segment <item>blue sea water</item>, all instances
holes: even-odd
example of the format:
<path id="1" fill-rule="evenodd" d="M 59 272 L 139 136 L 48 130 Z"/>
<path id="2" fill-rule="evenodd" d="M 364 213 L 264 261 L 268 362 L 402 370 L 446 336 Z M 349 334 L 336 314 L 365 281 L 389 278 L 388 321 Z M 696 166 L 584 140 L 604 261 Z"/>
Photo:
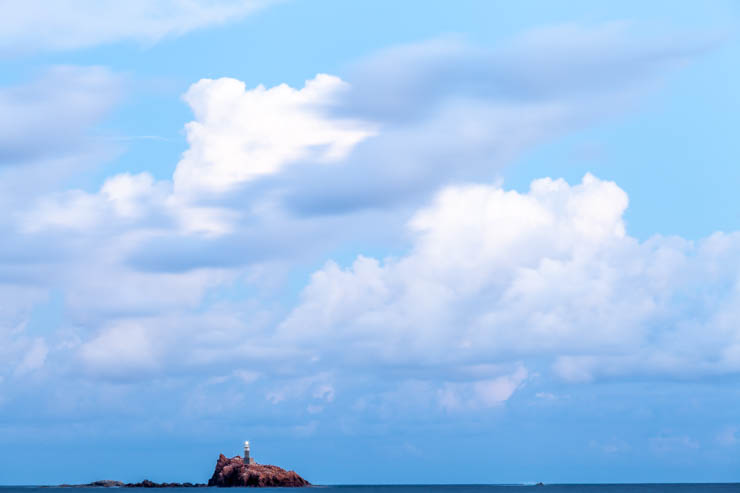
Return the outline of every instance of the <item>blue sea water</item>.
<path id="1" fill-rule="evenodd" d="M 361 486 L 351 485 L 313 486 L 306 490 L 331 490 L 335 493 L 509 493 L 526 491 L 550 493 L 680 493 L 707 492 L 711 493 L 740 492 L 740 483 L 724 483 L 678 484 L 563 484 L 541 485 L 365 485 Z M 104 493 L 100 490 L 110 490 L 110 488 L 69 488 L 24 486 L 4 486 L 0 488 L 0 493 L 95 493 Z M 214 488 L 158 488 L 154 490 L 163 493 L 214 493 Z M 228 488 L 229 493 L 236 493 L 244 490 L 253 492 L 255 488 Z M 262 492 L 274 491 L 286 492 L 286 488 L 260 488 Z"/>

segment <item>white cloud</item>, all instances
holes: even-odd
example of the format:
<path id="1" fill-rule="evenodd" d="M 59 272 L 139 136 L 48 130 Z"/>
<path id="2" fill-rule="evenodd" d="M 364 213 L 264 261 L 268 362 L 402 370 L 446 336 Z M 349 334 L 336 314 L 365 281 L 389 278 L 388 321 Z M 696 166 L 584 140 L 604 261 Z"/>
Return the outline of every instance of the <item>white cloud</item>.
<path id="1" fill-rule="evenodd" d="M 131 0 L 124 2 L 112 0 L 30 0 L 23 2 L 3 2 L 3 17 L 0 21 L 0 54 L 18 54 L 36 51 L 60 51 L 120 41 L 135 41 L 143 43 L 152 43 L 169 36 L 178 36 L 199 28 L 220 24 L 243 17 L 272 2 L 268 0 L 168 0 L 152 2 L 145 0 Z"/>
<path id="2" fill-rule="evenodd" d="M 100 225 L 102 218 L 102 212 L 99 208 L 98 196 L 78 190 L 72 190 L 58 195 L 41 198 L 35 209 L 21 215 L 19 223 L 26 232 L 32 232 L 55 228 L 83 230 L 89 230 Z"/>
<path id="3" fill-rule="evenodd" d="M 494 407 L 502 404 L 510 398 L 514 393 L 525 381 L 528 375 L 527 369 L 521 366 L 511 373 L 493 378 L 461 383 L 446 382 L 438 392 L 438 398 L 440 406 L 447 411 L 457 411 L 467 409 L 476 409 Z"/>
<path id="4" fill-rule="evenodd" d="M 343 352 L 331 353 L 346 365 L 413 363 L 453 369 L 462 365 L 516 361 L 551 364 L 555 374 L 569 381 L 588 381 L 602 376 L 639 375 L 667 375 L 685 378 L 740 371 L 738 317 L 739 276 L 737 258 L 740 254 L 740 235 L 718 233 L 695 244 L 676 238 L 656 237 L 642 243 L 626 235 L 622 215 L 628 203 L 627 195 L 615 184 L 586 175 L 581 184 L 571 186 L 562 180 L 543 179 L 534 181 L 528 193 L 507 192 L 498 186 L 466 185 L 446 187 L 408 223 L 415 241 L 409 255 L 383 262 L 361 256 L 346 270 L 331 262 L 314 274 L 298 305 L 280 327 L 281 337 L 308 345 L 322 345 L 328 340 L 341 341 Z"/>
<path id="5" fill-rule="evenodd" d="M 313 396 L 315 399 L 324 400 L 327 402 L 333 402 L 335 395 L 335 388 L 331 385 L 325 384 L 320 386 L 314 391 Z"/>
<path id="6" fill-rule="evenodd" d="M 549 366 L 555 376 L 574 382 L 636 374 L 691 377 L 740 371 L 737 299 L 738 273 L 728 268 L 740 252 L 740 236 L 719 233 L 696 244 L 681 239 L 656 237 L 642 243 L 627 235 L 622 217 L 629 199 L 617 185 L 588 175 L 577 185 L 547 178 L 534 181 L 527 193 L 507 191 L 498 185 L 462 185 L 446 187 L 407 223 L 414 244 L 407 256 L 383 261 L 361 256 L 346 270 L 333 262 L 314 273 L 297 306 L 280 324 L 275 312 L 259 318 L 211 318 L 210 308 L 191 322 L 208 291 L 238 279 L 244 273 L 233 269 L 202 269 L 174 274 L 132 271 L 120 264 L 121 255 L 144 235 L 168 229 L 122 231 L 111 248 L 85 258 L 101 276 L 77 276 L 67 286 L 66 305 L 77 320 L 91 328 L 111 315 L 121 322 L 95 331 L 79 352 L 87 368 L 102 375 L 149 374 L 160 367 L 206 367 L 220 360 L 271 361 L 268 369 L 296 356 L 307 363 L 284 370 L 293 375 L 344 368 L 362 374 L 373 368 L 409 368 L 402 378 L 417 378 L 418 368 L 425 368 L 430 379 L 445 382 L 437 397 L 444 409 L 482 408 L 506 401 L 526 378 L 530 367 Z M 117 176 L 105 184 L 95 198 L 108 205 L 107 222 L 147 216 L 136 208 L 144 202 L 137 190 L 154 188 L 150 176 Z M 293 395 L 308 395 L 331 402 L 334 397 L 334 385 L 318 384 L 307 394 L 308 380 L 301 384 L 287 383 L 266 393 L 268 400 L 278 403 Z M 224 334 L 234 337 L 251 330 L 253 344 L 222 345 Z M 174 354 L 189 354 L 183 366 Z M 515 372 L 495 365 L 518 365 Z M 106 358 L 104 349 L 119 356 Z M 197 337 L 194 324 L 203 328 Z"/>
<path id="7" fill-rule="evenodd" d="M 25 232 L 37 232 L 52 229 L 87 231 L 117 228 L 120 232 L 128 228 L 144 229 L 152 226 L 152 220 L 164 215 L 177 216 L 179 210 L 171 211 L 168 203 L 171 193 L 171 183 L 164 181 L 155 182 L 149 173 L 144 172 L 136 175 L 125 173 L 113 176 L 104 182 L 97 193 L 90 193 L 80 190 L 70 190 L 41 197 L 34 206 L 18 214 L 19 227 Z"/>
<path id="8" fill-rule="evenodd" d="M 301 89 L 294 89 L 284 84 L 268 89 L 261 86 L 247 91 L 243 82 L 228 78 L 214 80 L 204 79 L 193 85 L 184 97 L 194 111 L 196 119 L 185 126 L 190 147 L 177 167 L 174 176 L 175 191 L 179 194 L 196 193 L 202 191 L 225 192 L 240 184 L 262 176 L 276 173 L 287 164 L 303 159 L 331 162 L 344 157 L 358 143 L 374 133 L 373 129 L 359 121 L 332 118 L 325 114 L 325 108 L 346 86 L 338 77 L 319 74 Z"/>
<path id="9" fill-rule="evenodd" d="M 178 167 L 173 180 L 156 180 L 148 173 L 121 173 L 106 180 L 97 192 L 69 190 L 43 195 L 15 209 L 10 227 L 25 242 L 46 242 L 39 250 L 49 250 L 48 238 L 54 238 L 54 248 L 66 252 L 65 262 L 54 267 L 42 282 L 46 287 L 63 286 L 66 310 L 65 328 L 79 340 L 71 343 L 88 374 L 109 378 L 141 378 L 174 361 L 172 350 L 188 348 L 195 366 L 218 360 L 225 353 L 204 343 L 192 333 L 191 322 L 207 291 L 245 275 L 244 269 L 197 269 L 179 273 L 141 272 L 126 263 L 129 252 L 151 238 L 170 237 L 186 243 L 194 236 L 206 238 L 230 234 L 244 215 L 250 220 L 255 213 L 221 205 L 201 205 L 187 192 L 205 190 L 218 192 L 259 175 L 273 173 L 290 161 L 309 157 L 330 162 L 342 157 L 358 141 L 370 134 L 358 124 L 321 113 L 320 109 L 344 83 L 335 77 L 318 76 L 299 91 L 286 86 L 245 91 L 243 84 L 232 80 L 200 81 L 189 94 L 201 121 L 194 122 L 193 146 Z M 223 129 L 235 147 L 248 149 L 230 161 L 217 159 L 212 169 L 211 162 L 199 162 L 192 157 L 200 153 L 208 156 L 218 148 L 217 128 Z M 206 317 L 211 325 L 225 322 L 210 307 Z M 171 338 L 178 330 L 193 335 L 190 343 Z M 242 355 L 258 351 L 238 345 L 228 349 Z M 217 326 L 206 332 L 217 339 L 227 327 Z M 228 330 L 244 330 L 244 325 L 228 320 Z M 182 176 L 188 174 L 196 182 L 183 184 Z M 237 93 L 221 91 L 236 86 Z M 23 353 L 26 343 L 13 354 Z M 31 361 L 20 368 L 31 368 Z"/>
<path id="10" fill-rule="evenodd" d="M 266 400 L 275 405 L 291 400 L 302 399 L 309 396 L 315 401 L 314 405 L 326 406 L 334 401 L 335 393 L 334 386 L 326 382 L 332 378 L 331 374 L 327 373 L 316 373 L 318 374 L 307 376 L 302 376 L 278 383 L 272 386 L 265 396 Z"/>
<path id="11" fill-rule="evenodd" d="M 144 326 L 134 323 L 118 324 L 104 330 L 80 347 L 80 358 L 89 371 L 99 376 L 126 379 L 141 373 L 150 373 L 156 371 L 159 365 L 159 359 L 155 349 L 155 344 L 152 340 L 153 331 Z"/>
<path id="12" fill-rule="evenodd" d="M 117 175 L 107 180 L 102 186 L 100 191 L 102 196 L 106 198 L 118 216 L 130 219 L 137 219 L 142 217 L 147 211 L 147 202 L 151 201 L 150 197 L 155 194 L 152 190 L 154 183 L 153 177 L 147 173 L 142 173 L 135 175 L 126 173 Z"/>
<path id="13" fill-rule="evenodd" d="M 136 221 L 150 222 L 151 216 L 170 220 L 170 232 L 219 236 L 231 233 L 242 214 L 233 208 L 219 205 L 203 205 L 198 202 L 204 194 L 214 198 L 258 177 L 279 173 L 284 166 L 300 160 L 311 160 L 315 163 L 332 163 L 346 156 L 356 144 L 374 134 L 375 130 L 363 122 L 335 117 L 324 110 L 345 84 L 339 78 L 321 74 L 308 81 L 303 89 L 294 89 L 284 84 L 268 89 L 261 86 L 248 91 L 242 82 L 227 78 L 215 80 L 204 79 L 192 85 L 185 98 L 195 112 L 196 120 L 186 125 L 190 146 L 177 166 L 171 181 L 155 181 L 149 173 L 130 174 L 123 173 L 107 179 L 97 193 L 70 190 L 42 197 L 34 207 L 22 213 L 19 218 L 23 230 L 33 232 L 54 228 L 78 230 L 88 230 L 120 224 L 136 227 Z"/>
<path id="14" fill-rule="evenodd" d="M 144 233 L 148 230 L 158 230 L 158 234 L 196 234 L 208 236 L 218 236 L 232 232 L 234 223 L 239 216 L 237 212 L 223 207 L 194 205 L 185 198 L 174 194 L 172 190 L 172 182 L 165 180 L 155 181 L 149 173 L 144 172 L 134 175 L 124 173 L 115 175 L 104 182 L 97 193 L 91 193 L 80 190 L 71 190 L 43 196 L 32 207 L 18 215 L 18 225 L 24 232 L 37 232 L 57 229 L 64 230 L 90 231 L 115 229 L 122 234 L 129 230 Z"/>

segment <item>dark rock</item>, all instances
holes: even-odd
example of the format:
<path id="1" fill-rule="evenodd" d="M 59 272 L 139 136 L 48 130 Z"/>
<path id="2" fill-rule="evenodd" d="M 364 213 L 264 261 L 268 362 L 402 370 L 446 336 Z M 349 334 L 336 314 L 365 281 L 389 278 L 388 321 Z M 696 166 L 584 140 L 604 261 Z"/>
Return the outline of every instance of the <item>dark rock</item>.
<path id="1" fill-rule="evenodd" d="M 204 487 L 207 485 L 202 483 L 198 483 L 194 484 L 189 482 L 181 483 L 156 483 L 146 479 L 138 483 L 128 483 L 122 486 L 130 488 L 179 488 L 200 487 Z"/>
<path id="2" fill-rule="evenodd" d="M 83 484 L 63 484 L 58 487 L 65 487 L 69 488 L 73 487 L 77 488 L 92 487 L 120 487 L 125 486 L 123 482 L 111 480 L 99 480 L 91 483 Z"/>
<path id="3" fill-rule="evenodd" d="M 189 482 L 183 483 L 156 483 L 146 479 L 137 483 L 124 483 L 120 481 L 106 480 L 95 481 L 95 482 L 84 484 L 63 484 L 58 487 L 90 488 L 97 487 L 110 487 L 133 488 L 161 488 L 166 487 L 170 488 L 179 487 L 205 487 L 208 485 L 201 483 L 194 484 Z"/>
<path id="4" fill-rule="evenodd" d="M 237 456 L 230 459 L 221 454 L 217 462 L 213 475 L 209 481 L 207 486 L 230 487 L 297 487 L 310 486 L 310 483 L 293 471 L 287 471 L 277 466 L 257 464 L 245 464 L 242 458 Z"/>

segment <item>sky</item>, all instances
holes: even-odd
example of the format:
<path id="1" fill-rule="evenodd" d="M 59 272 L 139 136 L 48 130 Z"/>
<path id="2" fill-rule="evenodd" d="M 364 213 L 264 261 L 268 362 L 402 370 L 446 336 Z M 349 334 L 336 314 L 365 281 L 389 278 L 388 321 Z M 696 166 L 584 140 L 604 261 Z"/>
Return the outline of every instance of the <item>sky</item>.
<path id="1" fill-rule="evenodd" d="M 220 452 L 233 457 L 249 439 L 257 461 L 293 469 L 316 484 L 740 481 L 740 139 L 740 32 L 740 4 L 734 1 L 566 2 L 531 1 L 147 0 L 0 0 L 0 370 L 0 484 L 55 484 L 98 480 L 205 481 Z"/>

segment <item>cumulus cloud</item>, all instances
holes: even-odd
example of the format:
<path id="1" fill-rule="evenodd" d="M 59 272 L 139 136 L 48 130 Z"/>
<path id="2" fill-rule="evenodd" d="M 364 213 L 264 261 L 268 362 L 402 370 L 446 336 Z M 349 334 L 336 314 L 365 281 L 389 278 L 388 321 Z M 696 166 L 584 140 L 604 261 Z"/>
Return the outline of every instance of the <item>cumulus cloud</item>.
<path id="1" fill-rule="evenodd" d="M 25 232 L 36 232 L 52 230 L 61 230 L 85 232 L 108 229 L 122 232 L 131 227 L 144 231 L 157 225 L 161 228 L 171 227 L 177 220 L 177 211 L 168 213 L 172 208 L 169 203 L 171 192 L 171 184 L 165 181 L 155 181 L 149 173 L 144 172 L 135 175 L 124 173 L 109 178 L 102 184 L 98 192 L 92 193 L 77 189 L 69 190 L 40 197 L 33 206 L 18 214 L 19 222 L 18 226 Z"/>
<path id="2" fill-rule="evenodd" d="M 190 147 L 177 167 L 174 176 L 175 189 L 179 193 L 184 194 L 202 191 L 224 192 L 244 182 L 266 175 L 274 174 L 287 164 L 303 159 L 331 162 L 344 158 L 356 144 L 374 133 L 369 125 L 354 120 L 329 118 L 324 109 L 345 89 L 345 83 L 335 76 L 320 74 L 307 82 L 304 88 L 297 90 L 284 84 L 268 89 L 261 86 L 247 91 L 243 82 L 228 77 L 216 80 L 204 79 L 193 85 L 184 97 L 194 111 L 196 120 L 186 126 Z"/>
<path id="3" fill-rule="evenodd" d="M 199 118 L 188 127 L 192 146 L 179 165 L 172 180 L 156 180 L 148 173 L 123 173 L 107 178 L 96 192 L 75 189 L 25 196 L 23 205 L 8 198 L 11 214 L 6 218 L 9 241 L 0 249 L 0 274 L 12 287 L 14 282 L 36 282 L 41 298 L 46 289 L 63 288 L 66 309 L 64 328 L 72 336 L 64 351 L 75 347 L 85 374 L 117 379 L 152 375 L 161 369 L 159 358 L 173 362 L 166 348 L 183 346 L 169 335 L 192 325 L 185 320 L 194 317 L 208 291 L 248 276 L 249 268 L 241 268 L 239 264 L 254 264 L 260 257 L 249 243 L 256 239 L 264 245 L 289 245 L 284 224 L 262 204 L 240 210 L 232 205 L 200 203 L 198 194 L 225 192 L 231 186 L 264 175 L 277 173 L 286 164 L 306 156 L 329 163 L 345 155 L 356 142 L 370 135 L 369 127 L 323 113 L 321 108 L 344 84 L 336 77 L 318 76 L 299 90 L 283 86 L 246 91 L 243 84 L 232 79 L 199 82 L 187 95 Z M 162 273 L 163 268 L 141 270 L 127 260 L 146 243 L 159 239 L 168 240 L 177 254 L 183 244 L 211 249 L 214 245 L 233 250 L 232 255 L 239 259 L 203 266 Z M 8 329 L 7 335 L 16 359 L 27 352 L 28 338 Z M 201 352 L 192 348 L 193 361 L 214 360 L 207 345 Z M 38 276 L 37 266 L 56 258 L 65 260 L 50 266 L 44 276 Z M 218 146 L 231 139 L 233 154 L 218 154 Z M 28 306 L 13 325 L 22 327 L 31 315 Z M 310 236 L 313 228 L 298 225 L 294 230 Z M 81 106 L 79 120 L 86 123 L 94 118 L 83 118 L 86 106 Z M 214 327 L 215 332 L 206 331 L 214 339 L 225 327 Z M 208 316 L 209 324 L 224 322 L 220 317 Z M 37 359 L 30 359 L 21 366 L 30 370 Z M 229 326 L 245 330 L 244 325 L 231 322 Z M 168 251 L 159 253 L 169 258 L 178 256 Z M 224 258 L 223 252 L 216 250 L 214 256 Z M 93 96 L 87 107 L 95 108 Z M 224 243 L 212 241 L 225 236 Z M 10 99 L 19 104 L 17 95 Z"/>
<path id="4" fill-rule="evenodd" d="M 308 345 L 321 344 L 329 337 L 342 343 L 342 350 L 330 355 L 348 365 L 409 363 L 456 369 L 471 364 L 517 362 L 533 366 L 549 365 L 553 374 L 573 382 L 628 375 L 692 378 L 740 371 L 737 298 L 740 273 L 731 259 L 740 253 L 739 235 L 718 233 L 695 244 L 678 238 L 654 237 L 642 243 L 626 234 L 622 216 L 628 202 L 626 193 L 613 183 L 588 175 L 574 187 L 561 180 L 543 179 L 534 181 L 528 193 L 509 192 L 497 186 L 465 185 L 446 187 L 408 223 L 415 240 L 409 255 L 384 261 L 360 256 L 348 269 L 331 262 L 313 275 L 302 296 L 302 300 L 280 327 L 281 336 Z"/>
<path id="5" fill-rule="evenodd" d="M 132 0 L 127 2 L 86 0 L 63 1 L 55 0 L 33 0 L 26 2 L 3 2 L 3 18 L 0 22 L 0 55 L 11 55 L 37 51 L 61 51 L 119 41 L 135 41 L 143 43 L 153 43 L 165 37 L 179 36 L 193 30 L 241 18 L 270 3 L 270 0 L 168 0 L 161 2 L 150 2 L 146 0 Z"/>
<path id="6" fill-rule="evenodd" d="M 313 274 L 296 307 L 281 321 L 280 310 L 260 308 L 258 300 L 247 312 L 230 303 L 221 309 L 201 304 L 208 291 L 241 278 L 246 271 L 210 268 L 170 274 L 132 271 L 119 261 L 128 241 L 135 245 L 141 232 L 132 231 L 117 238 L 114 248 L 84 259 L 108 275 L 97 277 L 62 275 L 68 281 L 66 304 L 79 329 L 78 356 L 85 372 L 98 378 L 139 379 L 163 372 L 224 371 L 237 362 L 260 366 L 261 372 L 282 374 L 287 382 L 264 394 L 269 402 L 281 402 L 297 389 L 290 378 L 306 379 L 305 374 L 335 375 L 340 369 L 347 377 L 391 372 L 397 381 L 418 380 L 416 391 L 448 411 L 488 408 L 507 401 L 535 369 L 574 383 L 622 376 L 697 378 L 740 371 L 740 336 L 737 331 L 737 269 L 727 269 L 740 250 L 738 235 L 718 233 L 696 243 L 677 238 L 655 237 L 641 243 L 627 234 L 623 218 L 629 197 L 616 184 L 587 175 L 579 185 L 547 178 L 534 181 L 526 194 L 507 190 L 498 185 L 459 185 L 446 187 L 426 206 L 417 211 L 406 226 L 413 242 L 408 255 L 382 260 L 361 256 L 347 269 L 332 261 Z M 124 202 L 110 206 L 110 214 L 135 215 L 127 204 L 130 184 L 151 182 L 126 178 L 111 196 Z M 323 383 L 312 390 L 314 397 L 329 405 L 341 390 Z"/>
<path id="7" fill-rule="evenodd" d="M 237 187 L 260 177 L 278 174 L 284 166 L 304 159 L 328 165 L 346 156 L 358 143 L 374 134 L 374 127 L 360 121 L 335 117 L 326 112 L 326 107 L 346 86 L 338 77 L 319 74 L 301 89 L 294 89 L 284 84 L 268 89 L 261 86 L 247 90 L 243 82 L 228 78 L 201 80 L 190 88 L 185 97 L 197 118 L 186 125 L 189 147 L 176 167 L 172 180 L 154 181 L 149 173 L 130 174 L 124 173 L 108 178 L 96 194 L 79 190 L 69 190 L 42 197 L 35 206 L 21 215 L 24 231 L 38 231 L 50 228 L 88 230 L 122 223 L 135 224 L 140 227 L 151 223 L 153 218 L 169 223 L 170 231 L 177 233 L 197 233 L 218 236 L 233 232 L 241 214 L 230 204 L 212 202 Z M 269 197 L 262 196 L 258 211 L 249 211 L 247 221 L 269 209 Z"/>

